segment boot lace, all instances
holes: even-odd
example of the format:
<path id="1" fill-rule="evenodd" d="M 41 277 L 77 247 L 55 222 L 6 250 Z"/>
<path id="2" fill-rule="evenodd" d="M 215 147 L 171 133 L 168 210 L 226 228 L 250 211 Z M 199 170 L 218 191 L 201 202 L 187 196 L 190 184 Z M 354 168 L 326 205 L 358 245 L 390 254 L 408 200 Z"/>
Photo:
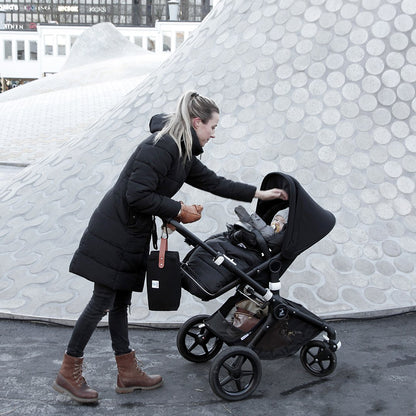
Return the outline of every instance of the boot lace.
<path id="1" fill-rule="evenodd" d="M 73 376 L 73 378 L 75 382 L 78 386 L 80 386 L 86 383 L 85 380 L 85 379 L 82 374 L 82 363 L 78 363 L 74 365 Z"/>
<path id="2" fill-rule="evenodd" d="M 136 368 L 139 373 L 140 374 L 144 373 L 143 369 L 141 368 L 144 366 L 142 362 L 136 357 L 135 359 L 136 361 Z"/>

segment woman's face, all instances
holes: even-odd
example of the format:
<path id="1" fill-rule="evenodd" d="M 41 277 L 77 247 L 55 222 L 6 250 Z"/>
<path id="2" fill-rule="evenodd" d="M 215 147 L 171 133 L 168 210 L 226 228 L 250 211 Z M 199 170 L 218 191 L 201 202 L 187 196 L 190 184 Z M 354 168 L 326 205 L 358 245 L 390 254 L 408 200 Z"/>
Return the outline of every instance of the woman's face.
<path id="1" fill-rule="evenodd" d="M 211 118 L 204 124 L 200 118 L 196 118 L 192 119 L 192 124 L 195 131 L 199 140 L 201 147 L 204 147 L 205 145 L 210 139 L 215 137 L 215 130 L 218 124 L 219 118 L 219 113 L 213 112 Z"/>

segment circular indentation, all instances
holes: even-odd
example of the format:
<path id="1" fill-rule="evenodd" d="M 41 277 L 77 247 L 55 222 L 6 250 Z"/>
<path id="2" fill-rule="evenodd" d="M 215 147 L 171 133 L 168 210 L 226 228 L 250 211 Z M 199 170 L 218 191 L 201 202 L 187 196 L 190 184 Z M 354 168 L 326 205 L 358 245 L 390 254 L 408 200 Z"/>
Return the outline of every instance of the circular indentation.
<path id="1" fill-rule="evenodd" d="M 362 79 L 362 87 L 365 92 L 374 94 L 375 93 L 380 89 L 381 83 L 381 82 L 378 77 L 377 77 L 373 75 L 369 75 Z"/>
<path id="2" fill-rule="evenodd" d="M 344 60 L 343 56 L 340 54 L 330 54 L 326 59 L 325 63 L 328 69 L 329 68 L 331 70 L 335 70 L 343 66 Z"/>
<path id="3" fill-rule="evenodd" d="M 359 106 L 354 102 L 344 102 L 341 107 L 341 113 L 344 117 L 349 118 L 356 118 L 358 115 L 360 111 Z"/>
<path id="4" fill-rule="evenodd" d="M 383 108 L 378 108 L 372 113 L 372 117 L 374 121 L 377 125 L 384 126 L 389 124 L 391 120 L 391 114 L 387 109 Z"/>
<path id="5" fill-rule="evenodd" d="M 364 12 L 361 12 L 357 15 L 355 20 L 358 26 L 363 27 L 367 27 L 372 25 L 374 21 L 374 15 L 371 13 L 366 11 L 362 11 Z"/>
<path id="6" fill-rule="evenodd" d="M 383 83 L 386 87 L 393 88 L 398 86 L 401 80 L 400 79 L 400 74 L 395 70 L 386 70 L 382 75 L 381 79 Z"/>
<path id="7" fill-rule="evenodd" d="M 401 51 L 405 49 L 408 45 L 409 41 L 408 37 L 403 33 L 399 32 L 400 33 L 395 33 L 390 36 L 390 43 L 391 47 L 395 50 Z"/>
<path id="8" fill-rule="evenodd" d="M 356 45 L 362 45 L 367 42 L 368 38 L 368 33 L 366 29 L 362 28 L 357 28 L 359 29 L 356 29 L 351 32 L 349 37 L 351 42 Z"/>
<path id="9" fill-rule="evenodd" d="M 384 166 L 384 171 L 385 169 L 386 174 L 393 178 L 397 178 L 400 177 L 403 171 L 402 167 L 398 162 L 394 161 L 387 161 Z"/>
<path id="10" fill-rule="evenodd" d="M 339 88 L 345 83 L 345 77 L 343 73 L 338 71 L 334 71 L 329 73 L 327 79 L 328 85 L 332 88 L 338 89 Z"/>
<path id="11" fill-rule="evenodd" d="M 387 4 L 385 4 L 380 7 L 378 11 L 378 16 L 379 16 L 381 20 L 388 21 L 393 20 L 396 14 L 396 10 L 394 6 Z"/>
<path id="12" fill-rule="evenodd" d="M 299 32 L 302 26 L 302 20 L 298 17 L 293 16 L 287 21 L 286 26 L 286 30 L 289 32 Z"/>
<path id="13" fill-rule="evenodd" d="M 378 56 L 382 54 L 385 50 L 385 44 L 382 40 L 378 39 L 371 39 L 367 42 L 366 47 L 366 49 L 369 54 L 374 56 Z"/>
<path id="14" fill-rule="evenodd" d="M 380 74 L 383 72 L 384 68 L 384 64 L 383 60 L 377 57 L 370 57 L 367 61 L 365 65 L 365 67 L 369 74 L 376 75 Z"/>
<path id="15" fill-rule="evenodd" d="M 348 100 L 357 100 L 359 97 L 361 92 L 360 88 L 357 84 L 351 83 L 347 83 L 343 86 L 342 91 L 342 93 L 344 97 Z"/>
<path id="16" fill-rule="evenodd" d="M 348 48 L 349 44 L 347 39 L 343 37 L 337 37 L 339 36 L 335 37 L 334 37 L 330 44 L 330 49 L 334 51 L 335 53 L 339 53 L 343 52 Z M 328 52 L 326 48 L 325 48 L 323 52 L 322 52 L 323 57 L 325 57 L 326 56 Z M 324 51 L 326 55 L 323 55 Z M 317 61 L 320 58 L 316 58 Z"/>
<path id="17" fill-rule="evenodd" d="M 408 124 L 402 121 L 394 121 L 391 126 L 391 130 L 394 136 L 403 139 L 408 136 L 410 132 Z"/>
<path id="18" fill-rule="evenodd" d="M 403 120 L 408 118 L 411 112 L 410 108 L 406 103 L 402 102 L 399 102 L 394 104 L 392 108 L 392 112 L 393 116 L 400 120 Z"/>
<path id="19" fill-rule="evenodd" d="M 412 194 L 415 190 L 415 181 L 408 177 L 403 176 L 403 177 L 398 178 L 397 182 L 397 186 L 400 192 L 407 194 Z"/>
<path id="20" fill-rule="evenodd" d="M 335 125 L 339 122 L 341 118 L 340 114 L 338 110 L 334 108 L 331 108 L 324 110 L 322 114 L 322 119 L 325 124 L 330 125 Z"/>
<path id="21" fill-rule="evenodd" d="M 416 81 L 416 66 L 414 65 L 406 64 L 401 70 L 401 76 L 404 82 L 415 83 Z"/>
<path id="22" fill-rule="evenodd" d="M 358 9 L 356 5 L 352 4 L 346 4 L 342 7 L 340 15 L 345 19 L 352 20 L 357 14 L 358 13 Z"/>
<path id="23" fill-rule="evenodd" d="M 341 102 L 342 101 L 342 97 L 337 90 L 331 90 L 327 92 L 326 92 L 323 98 L 323 101 L 327 106 L 332 107 L 338 106 Z M 314 108 L 316 108 L 316 104 L 311 104 L 311 111 L 314 111 Z M 316 103 L 319 100 L 315 100 Z M 322 103 L 321 106 L 322 108 Z"/>
<path id="24" fill-rule="evenodd" d="M 359 46 L 355 46 L 348 48 L 348 50 L 346 52 L 346 56 L 349 62 L 359 62 L 364 58 L 365 54 L 365 52 L 363 48 Z"/>
<path id="25" fill-rule="evenodd" d="M 342 159 L 335 159 L 333 167 L 334 171 L 337 175 L 344 176 L 348 175 L 351 171 L 351 165 L 349 162 L 349 161 Z"/>
<path id="26" fill-rule="evenodd" d="M 371 30 L 373 34 L 376 38 L 384 38 L 389 35 L 391 29 L 389 23 L 383 21 L 379 21 L 372 25 Z"/>
<path id="27" fill-rule="evenodd" d="M 416 136 L 414 135 L 409 135 L 405 140 L 405 144 L 407 149 L 412 152 L 416 152 Z"/>
<path id="28" fill-rule="evenodd" d="M 416 2 L 413 1 L 415 0 L 403 0 L 401 6 L 402 11 L 407 14 L 414 15 L 412 14 L 416 14 Z"/>
<path id="29" fill-rule="evenodd" d="M 336 15 L 333 13 L 323 13 L 320 18 L 319 21 L 320 26 L 325 29 L 327 29 L 331 27 L 336 23 L 337 19 Z"/>
<path id="30" fill-rule="evenodd" d="M 318 28 L 316 24 L 314 23 L 307 23 L 302 25 L 301 34 L 304 38 L 313 38 L 315 37 L 318 30 Z"/>
<path id="31" fill-rule="evenodd" d="M 393 202 L 394 208 L 395 210 L 398 214 L 403 216 L 408 215 L 411 213 L 412 209 L 413 208 L 411 202 L 406 199 L 402 197 L 397 197 Z"/>
<path id="32" fill-rule="evenodd" d="M 373 111 L 377 106 L 377 99 L 372 95 L 368 94 L 364 94 L 359 98 L 358 103 L 361 109 L 365 111 Z"/>
<path id="33" fill-rule="evenodd" d="M 413 21 L 411 17 L 410 16 L 405 14 L 400 14 L 402 15 L 397 16 L 394 21 L 394 25 L 396 29 L 397 30 L 401 32 L 405 32 L 413 28 Z"/>
<path id="34" fill-rule="evenodd" d="M 313 22 L 318 21 L 321 16 L 321 10 L 319 7 L 313 6 L 307 9 L 304 14 L 305 20 L 308 22 Z"/>
<path id="35" fill-rule="evenodd" d="M 396 52 L 392 52 L 387 55 L 386 59 L 387 65 L 391 68 L 395 69 L 399 69 L 405 64 L 405 60 L 404 56 L 400 53 Z"/>
<path id="36" fill-rule="evenodd" d="M 392 136 L 389 130 L 385 128 L 381 127 L 374 129 L 374 139 L 377 143 L 382 144 L 384 144 L 389 143 L 392 137 Z"/>
<path id="37" fill-rule="evenodd" d="M 347 78 L 351 81 L 356 82 L 362 79 L 365 73 L 364 69 L 361 65 L 357 64 L 352 64 L 348 66 L 346 70 L 346 74 Z"/>

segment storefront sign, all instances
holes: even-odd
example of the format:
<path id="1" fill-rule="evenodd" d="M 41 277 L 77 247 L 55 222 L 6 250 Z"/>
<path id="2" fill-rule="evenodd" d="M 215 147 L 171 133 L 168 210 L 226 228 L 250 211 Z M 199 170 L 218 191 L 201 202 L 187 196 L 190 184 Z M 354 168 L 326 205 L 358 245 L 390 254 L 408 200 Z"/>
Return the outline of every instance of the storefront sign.
<path id="1" fill-rule="evenodd" d="M 0 4 L 0 12 L 9 11 L 18 11 L 19 9 L 18 5 L 10 4 Z"/>
<path id="2" fill-rule="evenodd" d="M 91 6 L 93 7 L 89 7 L 88 11 L 91 13 L 106 13 L 106 7 L 98 6 Z"/>
<path id="3" fill-rule="evenodd" d="M 37 30 L 36 29 L 37 27 L 36 23 L 30 22 L 32 23 L 24 23 L 20 24 L 10 23 L 6 23 L 0 27 L 0 30 L 17 31 Z"/>
<path id="4" fill-rule="evenodd" d="M 58 12 L 73 12 L 77 13 L 79 10 L 77 5 L 73 6 L 74 5 L 68 6 L 64 5 L 60 5 L 59 7 L 58 5 Z"/>

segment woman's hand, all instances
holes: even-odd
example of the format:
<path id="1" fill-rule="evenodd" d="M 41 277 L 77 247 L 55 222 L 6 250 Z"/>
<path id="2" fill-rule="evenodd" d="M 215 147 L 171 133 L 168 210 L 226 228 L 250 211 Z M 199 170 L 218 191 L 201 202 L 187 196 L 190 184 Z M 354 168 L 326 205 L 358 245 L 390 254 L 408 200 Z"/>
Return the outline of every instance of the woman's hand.
<path id="1" fill-rule="evenodd" d="M 277 188 L 271 188 L 273 189 L 263 190 L 256 190 L 255 195 L 255 197 L 261 200 L 270 200 L 277 199 L 288 200 L 288 194 L 284 190 Z"/>

